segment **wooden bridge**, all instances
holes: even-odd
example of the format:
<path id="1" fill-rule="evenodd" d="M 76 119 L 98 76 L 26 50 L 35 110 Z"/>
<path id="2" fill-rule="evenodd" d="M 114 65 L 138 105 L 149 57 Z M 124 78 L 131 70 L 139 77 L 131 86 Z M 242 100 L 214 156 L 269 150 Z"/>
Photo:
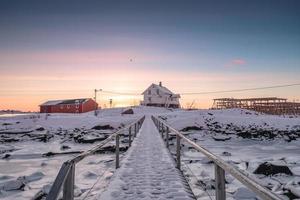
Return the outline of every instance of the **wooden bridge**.
<path id="1" fill-rule="evenodd" d="M 226 200 L 225 177 L 225 172 L 230 174 L 251 190 L 257 194 L 260 199 L 273 200 L 280 200 L 281 198 L 267 189 L 260 185 L 237 168 L 229 164 L 213 153 L 195 143 L 189 139 L 157 117 L 151 116 L 145 116 L 113 134 L 108 138 L 93 148 L 64 163 L 59 172 L 46 199 L 49 200 L 56 200 L 59 196 L 62 189 L 63 195 L 63 200 L 70 200 L 74 199 L 74 180 L 76 163 L 88 156 L 94 153 L 112 140 L 116 140 L 116 158 L 115 165 L 117 169 L 107 189 L 98 198 L 108 200 L 113 199 L 187 199 L 196 199 L 193 193 L 181 171 L 181 143 L 185 142 L 190 145 L 203 154 L 215 164 L 215 196 L 217 200 Z M 130 147 L 120 166 L 119 155 L 119 143 L 120 133 L 125 130 L 128 130 L 129 144 Z M 169 147 L 169 135 L 176 136 L 176 156 L 174 160 L 168 149 Z"/>

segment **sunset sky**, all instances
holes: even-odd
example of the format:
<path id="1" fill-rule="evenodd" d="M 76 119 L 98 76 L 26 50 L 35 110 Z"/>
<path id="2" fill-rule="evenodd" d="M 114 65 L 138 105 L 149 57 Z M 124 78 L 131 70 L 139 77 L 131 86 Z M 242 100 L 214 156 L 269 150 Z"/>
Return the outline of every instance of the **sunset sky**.
<path id="1" fill-rule="evenodd" d="M 139 94 L 152 83 L 161 82 L 175 93 L 200 92 L 258 87 L 295 83 L 300 83 L 300 1 L 283 0 L 221 1 L 204 0 L 173 1 L 139 1 L 61 1 L 1 0 L 0 5 L 0 109 L 12 109 L 37 111 L 39 104 L 47 100 L 83 97 L 93 97 L 95 88 L 112 91 L 135 93 Z M 206 108 L 211 106 L 211 99 L 218 97 L 261 97 L 272 96 L 285 97 L 292 101 L 300 100 L 300 86 L 285 88 L 233 93 L 202 95 L 182 95 L 181 102 L 184 107 L 194 101 L 197 107 Z M 142 96 L 122 96 L 99 93 L 99 102 L 101 106 L 108 105 L 108 99 L 112 98 L 115 106 L 126 106 L 138 103 Z"/>

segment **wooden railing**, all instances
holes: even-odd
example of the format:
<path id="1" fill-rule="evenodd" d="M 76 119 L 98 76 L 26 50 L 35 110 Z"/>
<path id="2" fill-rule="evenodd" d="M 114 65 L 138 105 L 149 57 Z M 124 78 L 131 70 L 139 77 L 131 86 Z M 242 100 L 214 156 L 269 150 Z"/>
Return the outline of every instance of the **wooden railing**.
<path id="1" fill-rule="evenodd" d="M 114 133 L 106 139 L 92 148 L 67 161 L 63 163 L 55 180 L 51 188 L 49 193 L 46 198 L 46 200 L 56 200 L 63 188 L 63 200 L 73 200 L 74 196 L 75 170 L 76 164 L 86 157 L 93 154 L 115 138 L 116 142 L 116 148 L 115 152 L 116 156 L 115 167 L 119 169 L 119 145 L 120 133 L 128 129 L 129 133 L 128 138 L 129 136 L 129 147 L 131 146 L 132 138 L 136 137 L 136 135 L 141 127 L 144 120 L 145 116 L 123 128 Z"/>
<path id="2" fill-rule="evenodd" d="M 262 186 L 245 174 L 242 171 L 226 162 L 220 157 L 214 154 L 192 141 L 170 126 L 165 122 L 161 120 L 156 117 L 152 116 L 152 119 L 162 136 L 166 143 L 166 145 L 169 149 L 169 136 L 171 132 L 176 135 L 176 159 L 177 168 L 180 169 L 181 167 L 181 140 L 189 144 L 194 148 L 203 154 L 209 159 L 214 162 L 215 168 L 215 184 L 216 200 L 226 200 L 225 179 L 225 171 L 230 174 L 251 190 L 258 196 L 262 199 L 267 200 L 283 200 L 279 196 L 273 193 L 269 190 Z"/>

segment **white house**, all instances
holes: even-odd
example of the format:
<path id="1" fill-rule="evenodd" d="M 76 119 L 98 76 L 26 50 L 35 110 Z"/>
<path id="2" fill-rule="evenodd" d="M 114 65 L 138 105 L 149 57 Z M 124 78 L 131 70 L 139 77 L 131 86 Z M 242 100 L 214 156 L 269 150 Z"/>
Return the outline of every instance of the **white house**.
<path id="1" fill-rule="evenodd" d="M 141 103 L 141 105 L 150 106 L 164 107 L 171 108 L 179 108 L 180 106 L 179 100 L 180 96 L 179 94 L 175 94 L 165 87 L 164 86 L 163 87 L 161 82 L 158 83 L 160 84 L 152 84 L 141 94 L 144 95 L 144 99 Z"/>

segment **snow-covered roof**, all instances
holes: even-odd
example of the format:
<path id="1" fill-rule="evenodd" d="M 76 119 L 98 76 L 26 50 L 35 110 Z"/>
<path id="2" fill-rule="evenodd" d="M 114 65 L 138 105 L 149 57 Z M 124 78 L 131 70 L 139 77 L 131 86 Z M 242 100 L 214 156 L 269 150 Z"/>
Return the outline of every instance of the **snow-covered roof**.
<path id="1" fill-rule="evenodd" d="M 83 98 L 79 99 L 75 99 L 59 100 L 51 100 L 44 103 L 39 106 L 47 106 L 56 105 L 67 104 L 84 103 L 86 101 L 90 99 L 91 98 Z"/>
<path id="2" fill-rule="evenodd" d="M 166 94 L 175 95 L 175 93 L 174 93 L 167 88 L 161 85 L 158 85 L 153 83 L 141 94 L 143 94 L 152 87 L 154 87 L 158 89 L 164 93 Z"/>

